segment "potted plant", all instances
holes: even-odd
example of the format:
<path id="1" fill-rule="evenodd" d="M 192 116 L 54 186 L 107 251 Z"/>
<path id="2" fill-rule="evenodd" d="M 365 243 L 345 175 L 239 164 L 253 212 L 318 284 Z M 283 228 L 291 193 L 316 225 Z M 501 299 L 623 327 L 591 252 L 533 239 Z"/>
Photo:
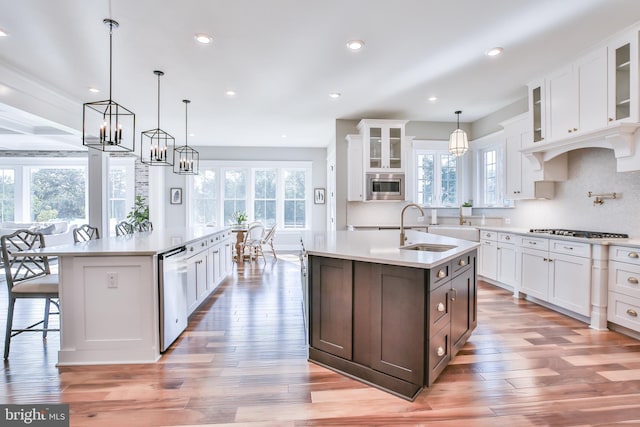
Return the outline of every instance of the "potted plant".
<path id="1" fill-rule="evenodd" d="M 131 210 L 126 217 L 130 223 L 134 225 L 134 230 L 141 223 L 145 220 L 149 220 L 149 207 L 146 203 L 146 199 L 141 196 L 136 196 L 135 199 L 134 205 Z"/>
<path id="2" fill-rule="evenodd" d="M 472 203 L 470 202 L 464 202 L 461 207 L 461 211 L 463 216 L 471 216 L 472 214 Z"/>
<path id="3" fill-rule="evenodd" d="M 234 211 L 232 215 L 232 219 L 236 222 L 234 224 L 243 225 L 248 219 L 246 212 L 240 211 Z"/>

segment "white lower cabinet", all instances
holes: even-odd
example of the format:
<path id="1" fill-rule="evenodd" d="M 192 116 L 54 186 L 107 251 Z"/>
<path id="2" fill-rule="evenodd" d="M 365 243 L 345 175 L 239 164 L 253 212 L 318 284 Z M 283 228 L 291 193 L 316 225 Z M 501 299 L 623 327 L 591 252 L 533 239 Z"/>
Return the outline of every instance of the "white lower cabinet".
<path id="1" fill-rule="evenodd" d="M 231 231 L 226 231 L 201 240 L 187 246 L 187 250 L 191 256 L 186 260 L 187 274 L 187 298 L 188 314 L 191 314 L 215 289 L 230 272 L 232 267 Z"/>
<path id="2" fill-rule="evenodd" d="M 609 246 L 609 253 L 608 302 L 607 319 L 608 321 L 635 331 L 640 333 L 640 250 L 633 248 L 614 246 Z"/>
<path id="3" fill-rule="evenodd" d="M 517 288 L 519 283 L 518 276 L 518 269 L 516 245 L 516 236 L 509 233 L 498 233 L 497 251 L 496 264 L 497 275 L 496 279 L 498 282 L 506 284 L 514 288 Z"/>
<path id="4" fill-rule="evenodd" d="M 590 316 L 591 308 L 591 245 L 586 243 L 530 237 L 522 237 L 521 242 L 521 292 L 585 316 Z"/>
<path id="5" fill-rule="evenodd" d="M 492 231 L 482 230 L 480 234 L 481 240 L 480 239 L 479 263 L 478 274 L 486 278 L 493 280 L 497 279 L 497 233 Z"/>

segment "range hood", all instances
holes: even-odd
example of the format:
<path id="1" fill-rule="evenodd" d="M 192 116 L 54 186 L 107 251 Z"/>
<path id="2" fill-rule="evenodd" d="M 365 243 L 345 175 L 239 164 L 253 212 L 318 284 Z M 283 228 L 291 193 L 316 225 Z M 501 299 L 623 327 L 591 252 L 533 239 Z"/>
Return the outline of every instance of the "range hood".
<path id="1" fill-rule="evenodd" d="M 545 164 L 558 156 L 573 150 L 584 148 L 605 148 L 614 150 L 618 172 L 624 172 L 640 170 L 640 131 L 639 133 L 640 123 L 617 123 L 605 128 L 550 142 L 538 143 L 531 147 L 521 150 L 521 153 L 534 163 L 535 169 L 544 170 Z"/>

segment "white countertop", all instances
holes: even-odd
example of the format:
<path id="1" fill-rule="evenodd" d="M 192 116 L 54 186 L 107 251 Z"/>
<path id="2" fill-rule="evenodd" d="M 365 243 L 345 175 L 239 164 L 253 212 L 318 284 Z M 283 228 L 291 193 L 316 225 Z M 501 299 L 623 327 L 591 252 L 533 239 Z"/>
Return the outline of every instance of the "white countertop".
<path id="1" fill-rule="evenodd" d="M 566 236 L 543 233 L 534 233 L 529 231 L 530 229 L 512 227 L 492 226 L 479 226 L 479 230 L 486 230 L 498 232 L 511 233 L 534 237 L 547 238 L 557 240 L 564 240 L 603 245 L 616 245 L 628 247 L 640 248 L 640 239 L 626 238 L 589 238 Z"/>
<path id="2" fill-rule="evenodd" d="M 407 238 L 405 245 L 420 243 L 426 243 L 444 245 L 453 245 L 457 247 L 444 252 L 434 252 L 400 249 L 400 236 L 398 230 L 378 230 L 372 231 L 362 230 L 360 231 L 339 231 L 322 233 L 308 232 L 303 235 L 304 247 L 308 254 L 334 258 L 347 259 L 384 264 L 405 266 L 421 268 L 430 268 L 452 259 L 461 254 L 478 247 L 480 243 L 410 230 L 405 231 Z"/>
<path id="3" fill-rule="evenodd" d="M 81 243 L 47 247 L 30 251 L 23 251 L 22 254 L 44 254 L 52 256 L 92 256 L 153 255 L 165 252 L 200 239 L 223 231 L 230 230 L 230 227 L 208 227 L 159 229 L 148 232 L 137 232 L 130 235 L 105 238 Z"/>

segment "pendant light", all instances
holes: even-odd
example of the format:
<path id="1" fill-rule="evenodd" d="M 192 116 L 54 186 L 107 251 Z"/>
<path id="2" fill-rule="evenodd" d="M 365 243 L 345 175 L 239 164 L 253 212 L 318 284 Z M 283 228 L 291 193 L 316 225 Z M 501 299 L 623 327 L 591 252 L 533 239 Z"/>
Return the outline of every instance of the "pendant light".
<path id="1" fill-rule="evenodd" d="M 464 130 L 460 129 L 459 120 L 459 116 L 463 111 L 454 111 L 457 116 L 457 127 L 450 136 L 449 141 L 449 152 L 455 156 L 461 156 L 465 154 L 468 150 L 469 146 L 467 134 Z"/>
<path id="2" fill-rule="evenodd" d="M 95 149 L 108 152 L 133 152 L 135 148 L 135 114 L 121 105 L 112 100 L 112 37 L 113 29 L 119 26 L 118 22 L 111 19 L 104 19 L 103 23 L 109 27 L 109 100 L 91 102 L 83 104 L 83 145 Z"/>
<path id="3" fill-rule="evenodd" d="M 173 169 L 174 173 L 182 175 L 195 175 L 199 174 L 199 153 L 188 145 L 187 106 L 192 101 L 186 99 L 182 102 L 185 103 L 185 144 L 186 145 L 174 148 L 174 165 Z"/>
<path id="4" fill-rule="evenodd" d="M 160 77 L 164 75 L 163 71 L 156 70 L 153 72 L 158 78 L 158 123 L 157 128 L 145 131 L 141 133 L 141 162 L 153 166 L 173 166 L 173 150 L 175 146 L 175 138 L 164 131 L 160 129 Z"/>

